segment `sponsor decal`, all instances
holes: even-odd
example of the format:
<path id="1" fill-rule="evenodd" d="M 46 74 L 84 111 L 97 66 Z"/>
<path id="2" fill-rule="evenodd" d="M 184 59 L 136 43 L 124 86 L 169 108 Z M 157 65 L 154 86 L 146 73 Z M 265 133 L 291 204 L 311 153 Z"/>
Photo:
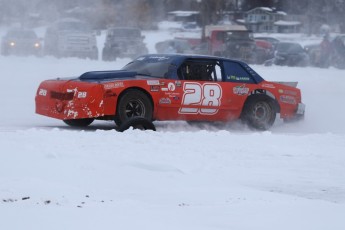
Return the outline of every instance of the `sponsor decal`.
<path id="1" fill-rule="evenodd" d="M 272 89 L 276 87 L 272 84 L 265 83 L 261 85 L 263 86 L 262 87 L 268 88 L 272 88 Z"/>
<path id="2" fill-rule="evenodd" d="M 152 85 L 154 86 L 150 86 L 150 91 L 153 92 L 158 92 L 160 87 L 157 85 Z"/>
<path id="3" fill-rule="evenodd" d="M 47 90 L 45 89 L 39 89 L 38 95 L 39 94 L 41 96 L 46 96 L 47 94 Z"/>
<path id="4" fill-rule="evenodd" d="M 170 82 L 169 84 L 168 82 L 168 86 L 163 88 L 162 86 L 161 91 L 168 92 L 166 91 L 171 91 L 171 92 L 175 91 L 176 87 L 174 83 Z"/>
<path id="5" fill-rule="evenodd" d="M 280 97 L 280 101 L 284 103 L 291 104 L 296 104 L 296 100 L 295 97 L 287 95 L 281 95 Z"/>
<path id="6" fill-rule="evenodd" d="M 235 86 L 233 89 L 233 93 L 237 95 L 247 95 L 249 92 L 249 88 L 245 87 L 245 85 L 241 85 L 239 86 Z"/>
<path id="7" fill-rule="evenodd" d="M 168 98 L 162 98 L 159 100 L 159 104 L 171 104 L 171 100 Z"/>
<path id="8" fill-rule="evenodd" d="M 147 80 L 147 85 L 160 85 L 160 84 L 159 80 Z"/>
<path id="9" fill-rule="evenodd" d="M 227 76 L 228 81 L 229 80 L 236 81 L 250 81 L 250 78 L 248 77 L 242 77 L 231 75 L 232 76 Z"/>
<path id="10" fill-rule="evenodd" d="M 73 89 L 69 89 L 65 90 L 68 92 L 66 93 L 72 93 L 73 91 L 73 93 L 77 92 L 77 88 Z"/>
<path id="11" fill-rule="evenodd" d="M 281 89 L 277 90 L 280 92 L 278 93 L 285 94 L 295 96 L 297 95 L 297 92 L 296 91 L 288 90 L 284 89 L 286 90 Z"/>
<path id="12" fill-rule="evenodd" d="M 151 56 L 147 58 L 152 59 L 157 59 L 157 61 L 160 61 L 169 60 L 169 57 L 163 56 Z"/>
<path id="13" fill-rule="evenodd" d="M 171 91 L 175 91 L 176 87 L 174 83 L 170 82 L 169 84 L 168 82 L 168 90 Z"/>
<path id="14" fill-rule="evenodd" d="M 124 87 L 124 83 L 122 82 L 110 82 L 112 83 L 108 83 L 104 84 L 104 89 L 108 89 L 119 88 Z"/>
<path id="15" fill-rule="evenodd" d="M 181 87 L 181 81 L 175 81 L 176 88 L 177 87 Z"/>
<path id="16" fill-rule="evenodd" d="M 176 92 L 165 92 L 165 95 L 169 97 L 170 98 L 179 97 L 180 95 L 180 93 Z"/>
<path id="17" fill-rule="evenodd" d="M 86 98 L 87 96 L 87 92 L 78 92 L 78 93 L 77 97 L 80 98 Z"/>

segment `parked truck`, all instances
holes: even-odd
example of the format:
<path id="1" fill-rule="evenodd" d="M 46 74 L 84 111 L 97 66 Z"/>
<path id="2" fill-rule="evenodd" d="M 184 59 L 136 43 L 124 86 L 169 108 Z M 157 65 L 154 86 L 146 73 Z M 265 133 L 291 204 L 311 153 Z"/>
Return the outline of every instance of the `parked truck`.
<path id="1" fill-rule="evenodd" d="M 138 56 L 149 53 L 144 41 L 145 37 L 141 34 L 141 30 L 137 28 L 125 27 L 110 27 L 107 31 L 105 43 L 102 52 L 102 60 L 107 61 L 112 61 L 117 59 L 115 58 L 130 58 L 134 59 Z"/>
<path id="2" fill-rule="evenodd" d="M 47 28 L 44 41 L 44 51 L 45 55 L 50 55 L 58 57 L 76 57 L 83 58 L 98 59 L 98 51 L 96 39 L 96 33 L 84 22 L 77 19 L 66 18 L 58 21 L 54 23 L 54 24 Z"/>
<path id="3" fill-rule="evenodd" d="M 196 50 L 200 50 L 200 54 L 205 54 L 217 56 L 222 56 L 228 58 L 240 60 L 249 63 L 262 63 L 270 57 L 268 57 L 272 52 L 268 43 L 263 45 L 263 41 L 258 42 L 253 39 L 252 33 L 246 27 L 242 25 L 207 25 L 204 30 L 204 37 L 196 39 L 194 38 L 188 38 L 189 42 L 194 46 Z M 197 48 L 199 47 L 204 47 L 204 49 Z"/>

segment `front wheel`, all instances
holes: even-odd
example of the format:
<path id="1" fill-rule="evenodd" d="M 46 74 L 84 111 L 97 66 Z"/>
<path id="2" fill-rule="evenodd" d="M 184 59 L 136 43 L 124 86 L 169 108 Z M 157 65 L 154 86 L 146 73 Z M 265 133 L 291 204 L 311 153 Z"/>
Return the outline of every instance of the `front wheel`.
<path id="1" fill-rule="evenodd" d="M 257 95 L 250 98 L 248 100 L 244 106 L 241 118 L 246 123 L 252 128 L 259 130 L 266 130 L 270 129 L 274 122 L 276 118 L 276 113 L 273 101 L 274 100 L 265 95 Z"/>
<path id="2" fill-rule="evenodd" d="M 64 123 L 72 127 L 86 127 L 90 125 L 94 120 L 93 118 L 84 118 L 82 119 L 73 119 L 63 120 Z"/>
<path id="3" fill-rule="evenodd" d="M 117 107 L 117 112 L 115 118 L 115 122 L 119 127 L 124 122 L 129 119 L 135 117 L 143 117 L 150 121 L 152 120 L 153 108 L 151 101 L 147 95 L 143 92 L 139 90 L 135 89 L 130 89 L 119 99 Z"/>

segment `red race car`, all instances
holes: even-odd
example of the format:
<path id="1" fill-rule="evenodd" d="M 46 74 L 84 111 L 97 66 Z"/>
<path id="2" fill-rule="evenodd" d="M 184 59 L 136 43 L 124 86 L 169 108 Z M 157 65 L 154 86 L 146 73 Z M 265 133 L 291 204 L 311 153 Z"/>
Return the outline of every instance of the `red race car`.
<path id="1" fill-rule="evenodd" d="M 67 125 L 80 127 L 90 125 L 95 119 L 104 120 L 114 120 L 118 126 L 133 117 L 142 117 L 149 121 L 160 120 L 212 121 L 231 121 L 239 118 L 246 122 L 250 127 L 260 130 L 267 130 L 274 124 L 277 112 L 284 121 L 304 117 L 305 106 L 301 101 L 301 92 L 296 86 L 289 83 L 267 82 L 245 63 L 220 57 L 173 54 L 171 55 L 146 55 L 139 57 L 125 66 L 121 70 L 111 71 L 99 71 L 87 72 L 78 77 L 42 81 L 38 88 L 36 98 L 36 113 L 46 116 L 63 120 Z"/>

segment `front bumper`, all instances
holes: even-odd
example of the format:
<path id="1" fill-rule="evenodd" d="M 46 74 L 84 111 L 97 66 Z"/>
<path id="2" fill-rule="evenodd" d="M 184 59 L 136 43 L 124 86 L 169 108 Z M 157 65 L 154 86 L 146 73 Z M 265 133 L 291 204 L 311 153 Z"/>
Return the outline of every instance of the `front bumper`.
<path id="1" fill-rule="evenodd" d="M 304 116 L 306 105 L 302 103 L 299 103 L 297 108 L 296 115 L 303 115 Z"/>
<path id="2" fill-rule="evenodd" d="M 298 105 L 294 115 L 293 116 L 285 117 L 283 118 L 284 122 L 292 122 L 296 121 L 303 120 L 305 115 L 305 111 L 306 105 L 302 103 L 298 103 Z"/>

